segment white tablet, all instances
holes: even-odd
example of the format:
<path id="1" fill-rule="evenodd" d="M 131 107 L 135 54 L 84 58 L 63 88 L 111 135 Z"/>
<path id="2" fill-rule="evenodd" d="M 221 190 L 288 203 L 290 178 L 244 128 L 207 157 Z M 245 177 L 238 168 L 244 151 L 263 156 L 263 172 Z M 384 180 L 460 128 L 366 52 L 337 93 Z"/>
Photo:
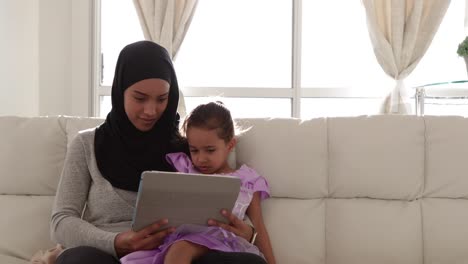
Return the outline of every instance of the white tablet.
<path id="1" fill-rule="evenodd" d="M 132 225 L 133 231 L 138 231 L 160 219 L 167 218 L 169 222 L 168 226 L 172 226 L 176 227 L 182 224 L 189 224 L 206 225 L 209 218 L 224 222 L 228 221 L 220 214 L 222 208 L 232 211 L 240 191 L 241 182 L 238 177 L 223 175 L 214 175 L 194 174 L 175 172 L 146 171 L 142 173 Z"/>

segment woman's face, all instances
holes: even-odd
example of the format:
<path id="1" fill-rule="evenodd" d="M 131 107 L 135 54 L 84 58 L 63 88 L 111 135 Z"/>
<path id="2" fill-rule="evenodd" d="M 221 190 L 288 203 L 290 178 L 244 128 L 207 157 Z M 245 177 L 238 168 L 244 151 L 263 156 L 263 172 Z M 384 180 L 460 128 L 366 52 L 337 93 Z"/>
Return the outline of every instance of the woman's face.
<path id="1" fill-rule="evenodd" d="M 139 130 L 144 132 L 152 129 L 155 124 L 161 117 L 167 107 L 170 87 L 169 83 L 161 79 L 154 78 L 142 80 L 136 83 L 127 88 L 124 93 L 124 106 L 126 114 L 133 125 Z"/>

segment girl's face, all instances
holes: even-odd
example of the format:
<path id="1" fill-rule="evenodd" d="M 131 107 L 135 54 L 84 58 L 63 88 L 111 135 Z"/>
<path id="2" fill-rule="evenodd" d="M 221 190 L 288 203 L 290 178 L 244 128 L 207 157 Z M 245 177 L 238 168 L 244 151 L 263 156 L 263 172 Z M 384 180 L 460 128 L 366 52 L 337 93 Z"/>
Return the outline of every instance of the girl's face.
<path id="1" fill-rule="evenodd" d="M 161 79 L 154 78 L 142 80 L 136 83 L 127 88 L 124 93 L 124 106 L 126 114 L 133 125 L 139 130 L 144 132 L 152 129 L 155 124 L 161 117 L 167 107 L 170 87 L 169 83 Z"/>
<path id="2" fill-rule="evenodd" d="M 231 141 L 227 142 L 217 136 L 216 129 L 210 130 L 202 128 L 192 127 L 187 129 L 186 134 L 192 161 L 197 170 L 204 174 L 208 174 L 227 173 L 232 171 L 227 162 L 229 153 L 235 145 L 236 142 L 234 138 Z"/>

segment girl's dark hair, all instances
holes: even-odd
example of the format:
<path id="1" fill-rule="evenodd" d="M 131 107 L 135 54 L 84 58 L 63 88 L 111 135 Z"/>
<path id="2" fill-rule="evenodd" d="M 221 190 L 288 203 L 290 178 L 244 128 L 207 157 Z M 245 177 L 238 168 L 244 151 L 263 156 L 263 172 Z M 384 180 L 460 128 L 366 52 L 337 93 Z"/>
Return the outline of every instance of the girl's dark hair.
<path id="1" fill-rule="evenodd" d="M 216 129 L 218 137 L 228 143 L 235 135 L 235 124 L 231 116 L 230 110 L 226 108 L 222 102 L 217 101 L 215 102 L 211 102 L 197 106 L 186 118 L 182 126 L 182 132 L 185 137 L 187 132 L 190 127 L 194 127 L 206 129 L 211 130 Z"/>

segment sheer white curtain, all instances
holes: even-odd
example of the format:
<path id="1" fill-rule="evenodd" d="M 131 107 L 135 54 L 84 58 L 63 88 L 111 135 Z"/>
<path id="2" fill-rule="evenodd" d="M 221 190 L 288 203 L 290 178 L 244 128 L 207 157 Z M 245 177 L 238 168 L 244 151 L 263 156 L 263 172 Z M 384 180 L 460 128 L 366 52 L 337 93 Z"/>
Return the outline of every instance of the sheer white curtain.
<path id="1" fill-rule="evenodd" d="M 363 0 L 368 22 L 368 30 L 377 60 L 386 74 L 395 79 L 396 84 L 392 91 L 387 97 L 382 108 L 383 113 L 407 114 L 412 112 L 409 102 L 409 94 L 404 84 L 404 80 L 413 70 L 417 65 L 427 50 L 441 22 L 450 3 L 451 0 Z"/>
<path id="2" fill-rule="evenodd" d="M 173 60 L 176 56 L 178 51 L 183 41 L 195 11 L 198 0 L 134 0 L 134 4 L 136 9 L 145 38 L 145 39 L 153 41 L 159 44 L 167 49 Z M 182 117 L 186 115 L 186 110 L 184 98 L 182 93 L 180 90 L 179 106 L 178 110 Z"/>

